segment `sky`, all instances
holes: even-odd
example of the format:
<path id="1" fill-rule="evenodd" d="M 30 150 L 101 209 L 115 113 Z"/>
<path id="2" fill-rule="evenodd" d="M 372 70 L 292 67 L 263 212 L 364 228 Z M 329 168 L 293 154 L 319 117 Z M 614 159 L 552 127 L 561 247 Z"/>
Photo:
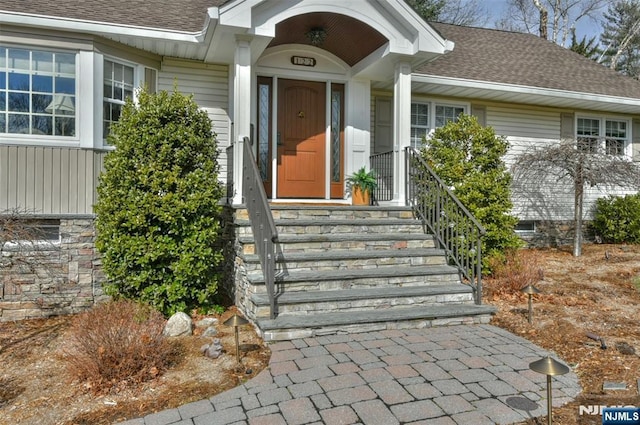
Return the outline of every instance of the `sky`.
<path id="1" fill-rule="evenodd" d="M 602 31 L 600 24 L 588 18 L 582 18 L 578 24 L 576 33 L 580 41 L 585 34 L 588 39 L 595 36 L 597 41 L 599 40 L 599 36 Z M 486 26 L 493 28 L 495 25 L 495 21 L 501 18 L 506 8 L 507 0 L 480 0 L 490 12 L 491 16 L 489 21 Z M 602 14 L 606 11 L 607 5 L 600 10 L 599 17 L 602 18 Z"/>

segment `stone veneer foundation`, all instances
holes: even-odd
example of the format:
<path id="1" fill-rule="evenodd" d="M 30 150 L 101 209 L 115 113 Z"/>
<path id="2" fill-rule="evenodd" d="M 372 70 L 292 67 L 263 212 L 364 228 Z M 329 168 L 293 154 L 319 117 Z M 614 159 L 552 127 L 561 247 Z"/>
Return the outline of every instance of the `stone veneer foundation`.
<path id="1" fill-rule="evenodd" d="M 106 297 L 102 290 L 102 283 L 105 279 L 102 272 L 100 256 L 95 247 L 94 217 L 59 218 L 60 240 L 56 241 L 28 242 L 20 244 L 5 244 L 2 250 L 0 260 L 0 322 L 36 318 L 75 313 L 85 310 Z"/>

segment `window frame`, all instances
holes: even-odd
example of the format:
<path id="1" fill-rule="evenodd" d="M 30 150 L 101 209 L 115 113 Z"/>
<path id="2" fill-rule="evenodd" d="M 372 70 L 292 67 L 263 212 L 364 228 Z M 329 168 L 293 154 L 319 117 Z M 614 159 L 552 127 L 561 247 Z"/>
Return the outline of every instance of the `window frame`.
<path id="1" fill-rule="evenodd" d="M 33 103 L 34 96 L 51 96 L 52 100 L 61 99 L 61 104 L 72 99 L 62 99 L 67 96 L 73 97 L 73 104 L 74 110 L 73 115 L 51 112 L 53 134 L 21 133 L 1 132 L 2 138 L 9 142 L 27 142 L 31 144 L 60 145 L 77 145 L 80 138 L 80 114 L 82 102 L 80 98 L 81 63 L 80 51 L 76 49 L 34 44 L 19 44 L 3 41 L 0 45 L 4 50 L 6 61 L 2 69 L 6 74 L 1 93 L 7 95 L 5 107 L 1 112 L 7 119 L 10 113 L 9 106 L 9 96 L 10 92 L 21 93 L 26 93 L 29 100 L 29 111 L 19 111 L 19 115 L 27 116 L 29 123 L 29 131 L 32 131 L 33 124 L 33 117 L 48 117 L 49 115 L 34 110 Z M 11 49 L 28 51 L 29 55 L 29 69 L 9 68 L 8 54 Z M 12 90 L 9 83 L 11 73 L 15 75 L 16 71 L 25 72 L 29 77 L 29 90 Z M 56 70 L 55 54 L 68 55 L 73 55 L 73 73 Z M 72 120 L 74 124 L 73 135 L 56 135 L 55 117 Z M 40 52 L 46 55 L 51 55 L 51 70 L 33 70 L 34 52 Z M 56 78 L 73 78 L 73 93 L 71 94 L 55 91 Z M 51 93 L 41 90 L 34 90 L 32 83 L 34 75 L 46 78 L 51 77 Z"/>
<path id="2" fill-rule="evenodd" d="M 607 155 L 631 158 L 632 134 L 632 121 L 628 118 L 617 116 L 581 115 L 577 115 L 575 123 L 575 133 L 576 147 L 586 153 L 603 153 Z M 591 120 L 598 123 L 598 135 L 585 135 L 579 134 L 579 126 L 580 120 Z M 624 123 L 625 129 L 625 137 L 611 136 L 607 135 L 608 130 L 607 123 Z M 611 153 L 609 143 L 611 141 L 616 141 L 622 144 L 621 149 L 616 148 L 617 151 L 621 150 L 621 152 Z M 588 149 L 581 148 L 581 139 L 586 139 L 590 140 Z"/>
<path id="3" fill-rule="evenodd" d="M 425 99 L 412 99 L 411 104 L 411 127 L 410 131 L 411 135 L 411 146 L 417 149 L 421 147 L 422 140 L 418 141 L 414 134 L 415 134 L 414 129 L 425 129 L 426 131 L 424 137 L 429 139 L 435 130 L 443 126 L 436 126 L 437 118 L 436 114 L 438 107 L 455 108 L 461 108 L 463 114 L 470 114 L 470 103 L 466 102 L 460 102 Z M 428 109 L 427 126 L 418 126 L 413 124 L 413 106 L 419 104 L 426 105 Z M 446 120 L 445 125 L 450 121 Z"/>
<path id="4" fill-rule="evenodd" d="M 104 90 L 106 79 L 106 61 L 133 69 L 133 75 L 131 93 L 134 104 L 138 101 L 138 90 L 144 83 L 144 79 L 146 72 L 144 65 L 139 64 L 113 56 L 104 55 L 102 58 L 101 80 L 97 82 L 101 88 L 101 95 L 99 103 L 100 118 L 99 123 L 96 123 L 100 136 L 98 140 L 102 140 L 102 147 L 107 148 L 113 148 L 113 146 L 107 143 L 107 135 L 105 135 L 105 125 L 107 121 L 105 118 L 105 103 L 109 100 L 109 104 L 116 104 L 122 106 L 126 103 L 126 100 L 117 100 L 114 98 L 107 98 L 106 94 Z M 117 121 L 110 120 L 110 125 L 118 121 L 119 117 Z M 110 80 L 113 82 L 116 80 Z"/>

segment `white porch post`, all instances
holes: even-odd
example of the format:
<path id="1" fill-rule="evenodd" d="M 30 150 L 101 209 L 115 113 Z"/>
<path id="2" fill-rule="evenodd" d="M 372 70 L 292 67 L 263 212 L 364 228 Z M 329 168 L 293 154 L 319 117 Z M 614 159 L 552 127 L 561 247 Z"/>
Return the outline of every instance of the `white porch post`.
<path id="1" fill-rule="evenodd" d="M 239 142 L 245 137 L 251 137 L 250 115 L 251 109 L 251 65 L 250 36 L 242 36 L 240 35 L 236 37 L 236 44 L 234 60 L 233 89 L 233 127 L 232 142 L 234 143 L 233 186 L 234 194 L 232 204 L 241 204 L 243 201 L 242 195 L 243 177 L 243 145 Z"/>
<path id="2" fill-rule="evenodd" d="M 411 126 L 411 68 L 409 63 L 405 62 L 400 62 L 395 65 L 394 88 L 394 110 L 393 114 L 394 156 L 394 190 L 393 201 L 403 205 L 406 200 L 406 176 L 405 167 L 404 148 L 410 146 Z"/>

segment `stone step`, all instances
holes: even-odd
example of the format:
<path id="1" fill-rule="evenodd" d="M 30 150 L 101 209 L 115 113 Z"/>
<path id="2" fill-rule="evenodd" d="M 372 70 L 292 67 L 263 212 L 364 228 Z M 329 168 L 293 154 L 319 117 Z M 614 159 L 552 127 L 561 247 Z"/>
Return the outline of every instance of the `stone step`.
<path id="1" fill-rule="evenodd" d="M 318 312 L 359 311 L 376 309 L 403 308 L 409 306 L 421 306 L 441 304 L 451 304 L 474 303 L 473 290 L 469 286 L 458 283 L 445 285 L 402 287 L 382 287 L 339 290 L 284 292 L 276 295 L 277 301 L 277 311 L 279 315 L 288 314 L 308 314 Z M 260 318 L 269 317 L 269 297 L 265 294 L 253 294 L 250 299 L 256 308 L 252 312 L 254 317 Z"/>
<path id="2" fill-rule="evenodd" d="M 320 252 L 330 250 L 360 250 L 422 248 L 435 248 L 435 242 L 432 235 L 420 233 L 395 233 L 375 234 L 355 233 L 343 234 L 332 233 L 328 234 L 291 235 L 287 234 L 278 235 L 278 248 L 283 252 Z M 239 242 L 243 245 L 245 254 L 254 254 L 255 250 L 253 236 L 239 236 Z"/>
<path id="3" fill-rule="evenodd" d="M 448 284 L 460 282 L 459 273 L 455 267 L 444 265 L 435 265 L 433 266 L 396 267 L 357 269 L 343 269 L 315 271 L 305 271 L 289 270 L 277 273 L 275 279 L 275 283 L 283 291 L 335 290 L 339 289 L 385 287 L 402 286 L 423 286 Z M 262 271 L 247 272 L 247 278 L 254 293 L 266 292 Z"/>
<path id="4" fill-rule="evenodd" d="M 348 219 L 379 218 L 395 218 L 415 220 L 411 207 L 391 206 L 386 207 L 382 206 L 325 206 L 321 205 L 289 206 L 271 204 L 272 214 L 275 220 L 284 219 L 291 219 L 295 220 L 304 219 L 325 220 Z"/>
<path id="5" fill-rule="evenodd" d="M 290 315 L 282 314 L 273 319 L 258 319 L 256 322 L 259 330 L 266 341 L 284 340 L 342 333 L 352 333 L 391 329 L 410 329 L 458 324 L 489 323 L 491 314 L 495 313 L 495 308 L 487 305 L 459 304 L 457 305 L 436 305 L 405 308 L 362 311 L 316 313 L 308 315 Z"/>
<path id="6" fill-rule="evenodd" d="M 422 224 L 418 220 L 399 219 L 395 218 L 383 219 L 376 219 L 364 218 L 362 219 L 342 219 L 320 220 L 300 220 L 286 219 L 274 220 L 279 235 L 288 234 L 326 234 L 335 233 L 339 234 L 350 233 L 424 233 Z M 239 235 L 247 235 L 252 234 L 249 220 L 236 220 Z"/>
<path id="7" fill-rule="evenodd" d="M 424 249 L 367 250 L 334 250 L 310 253 L 304 252 L 297 252 L 279 253 L 276 257 L 276 267 L 281 270 L 322 270 L 352 268 L 357 269 L 394 266 L 447 265 L 443 250 L 432 248 Z M 260 270 L 259 258 L 256 254 L 244 256 L 245 263 L 248 271 Z"/>

